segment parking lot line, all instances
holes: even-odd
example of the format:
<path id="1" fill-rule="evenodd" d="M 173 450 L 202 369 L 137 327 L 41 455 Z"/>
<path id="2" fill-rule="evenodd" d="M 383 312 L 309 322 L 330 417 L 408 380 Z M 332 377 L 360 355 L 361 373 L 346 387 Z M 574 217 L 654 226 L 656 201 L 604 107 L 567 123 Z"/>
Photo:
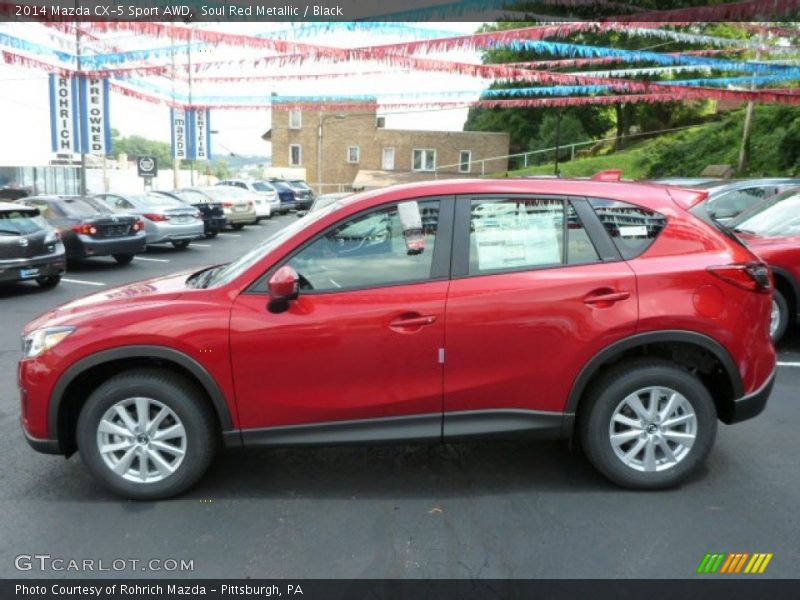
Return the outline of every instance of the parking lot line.
<path id="1" fill-rule="evenodd" d="M 800 367 L 800 362 L 786 362 L 778 361 L 777 364 L 779 366 L 796 367 Z"/>
<path id="2" fill-rule="evenodd" d="M 100 282 L 96 282 L 83 280 L 79 280 L 66 278 L 62 278 L 61 281 L 64 282 L 84 285 L 97 286 L 104 286 L 107 284 Z"/>
<path id="3" fill-rule="evenodd" d="M 193 247 L 208 248 L 213 246 L 210 244 L 204 244 L 192 243 L 191 246 Z"/>
<path id="4" fill-rule="evenodd" d="M 155 262 L 166 263 L 171 262 L 167 259 L 161 259 L 149 258 L 137 256 L 135 256 L 135 260 L 139 260 L 146 261 Z"/>

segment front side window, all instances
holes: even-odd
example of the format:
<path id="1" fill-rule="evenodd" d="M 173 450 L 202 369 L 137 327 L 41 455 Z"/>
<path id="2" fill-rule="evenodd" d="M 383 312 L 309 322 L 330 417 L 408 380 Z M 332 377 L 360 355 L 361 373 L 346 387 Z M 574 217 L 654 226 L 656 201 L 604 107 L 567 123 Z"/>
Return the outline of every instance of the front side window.
<path id="1" fill-rule="evenodd" d="M 436 167 L 436 151 L 432 149 L 414 149 L 412 152 L 412 169 L 415 171 L 434 171 Z"/>
<path id="2" fill-rule="evenodd" d="M 302 112 L 299 110 L 289 110 L 289 128 L 294 129 L 300 129 L 302 126 Z"/>
<path id="3" fill-rule="evenodd" d="M 430 278 L 439 210 L 439 201 L 411 202 L 397 204 L 360 215 L 326 232 L 287 261 L 300 274 L 300 291 L 333 291 L 363 288 L 371 288 L 426 280 Z"/>
<path id="4" fill-rule="evenodd" d="M 666 218 L 659 213 L 623 202 L 601 199 L 590 199 L 591 204 L 600 220 L 603 224 L 623 258 L 630 259 L 637 257 L 649 248 L 667 224 Z"/>
<path id="5" fill-rule="evenodd" d="M 360 150 L 359 146 L 349 146 L 347 149 L 347 163 L 358 163 L 360 160 Z"/>
<path id="6" fill-rule="evenodd" d="M 469 173 L 471 170 L 471 151 L 467 150 L 463 150 L 458 154 L 460 154 L 459 163 L 459 172 L 465 173 Z"/>
<path id="7" fill-rule="evenodd" d="M 302 157 L 301 146 L 298 144 L 293 144 L 289 146 L 289 162 L 290 166 L 301 166 Z"/>

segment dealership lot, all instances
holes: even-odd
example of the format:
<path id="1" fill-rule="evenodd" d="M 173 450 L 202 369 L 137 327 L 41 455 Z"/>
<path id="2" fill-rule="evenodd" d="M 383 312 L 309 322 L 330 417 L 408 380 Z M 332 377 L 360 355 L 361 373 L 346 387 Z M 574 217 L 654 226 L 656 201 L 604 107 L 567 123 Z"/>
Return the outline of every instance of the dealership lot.
<path id="1" fill-rule="evenodd" d="M 691 577 L 706 552 L 769 552 L 775 555 L 764 576 L 792 577 L 798 561 L 800 480 L 797 476 L 800 369 L 800 340 L 782 344 L 777 385 L 764 415 L 733 427 L 720 426 L 718 441 L 704 470 L 685 487 L 667 492 L 627 492 L 609 485 L 578 452 L 565 452 L 562 443 L 491 443 L 466 445 L 235 451 L 224 452 L 196 488 L 178 499 L 158 503 L 127 502 L 114 497 L 91 478 L 76 456 L 69 460 L 34 453 L 22 439 L 14 377 L 22 325 L 37 315 L 72 298 L 133 281 L 229 260 L 297 217 L 289 215 L 191 245 L 188 250 L 152 249 L 125 268 L 103 258 L 71 270 L 57 289 L 44 292 L 33 284 L 0 289 L 4 320 L 0 333 L 0 506 L 4 519 L 0 568 L 2 576 L 102 576 L 108 573 L 16 571 L 13 558 L 20 554 L 45 554 L 66 559 L 193 559 L 195 571 L 205 577 Z M 128 570 L 130 576 L 176 575 Z"/>

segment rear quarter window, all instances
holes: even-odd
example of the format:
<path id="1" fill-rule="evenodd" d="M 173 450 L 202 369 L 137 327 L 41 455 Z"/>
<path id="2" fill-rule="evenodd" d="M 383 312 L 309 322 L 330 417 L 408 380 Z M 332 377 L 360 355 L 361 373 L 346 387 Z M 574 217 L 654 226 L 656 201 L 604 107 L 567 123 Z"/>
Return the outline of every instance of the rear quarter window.
<path id="1" fill-rule="evenodd" d="M 620 201 L 593 198 L 589 200 L 594 210 L 620 253 L 624 259 L 630 259 L 638 257 L 650 247 L 666 226 L 667 220 L 665 216 L 657 212 Z"/>

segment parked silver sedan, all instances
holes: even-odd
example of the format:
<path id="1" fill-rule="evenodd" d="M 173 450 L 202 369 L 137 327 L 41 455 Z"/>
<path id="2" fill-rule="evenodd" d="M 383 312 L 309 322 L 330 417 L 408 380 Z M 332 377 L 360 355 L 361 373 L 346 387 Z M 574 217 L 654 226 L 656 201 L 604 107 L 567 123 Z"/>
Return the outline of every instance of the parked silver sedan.
<path id="1" fill-rule="evenodd" d="M 204 225 L 201 215 L 196 208 L 182 201 L 156 193 L 145 193 L 132 195 L 102 194 L 94 196 L 117 213 L 138 215 L 145 224 L 147 245 L 170 243 L 175 247 L 181 249 L 188 247 L 191 241 L 204 237 Z"/>

